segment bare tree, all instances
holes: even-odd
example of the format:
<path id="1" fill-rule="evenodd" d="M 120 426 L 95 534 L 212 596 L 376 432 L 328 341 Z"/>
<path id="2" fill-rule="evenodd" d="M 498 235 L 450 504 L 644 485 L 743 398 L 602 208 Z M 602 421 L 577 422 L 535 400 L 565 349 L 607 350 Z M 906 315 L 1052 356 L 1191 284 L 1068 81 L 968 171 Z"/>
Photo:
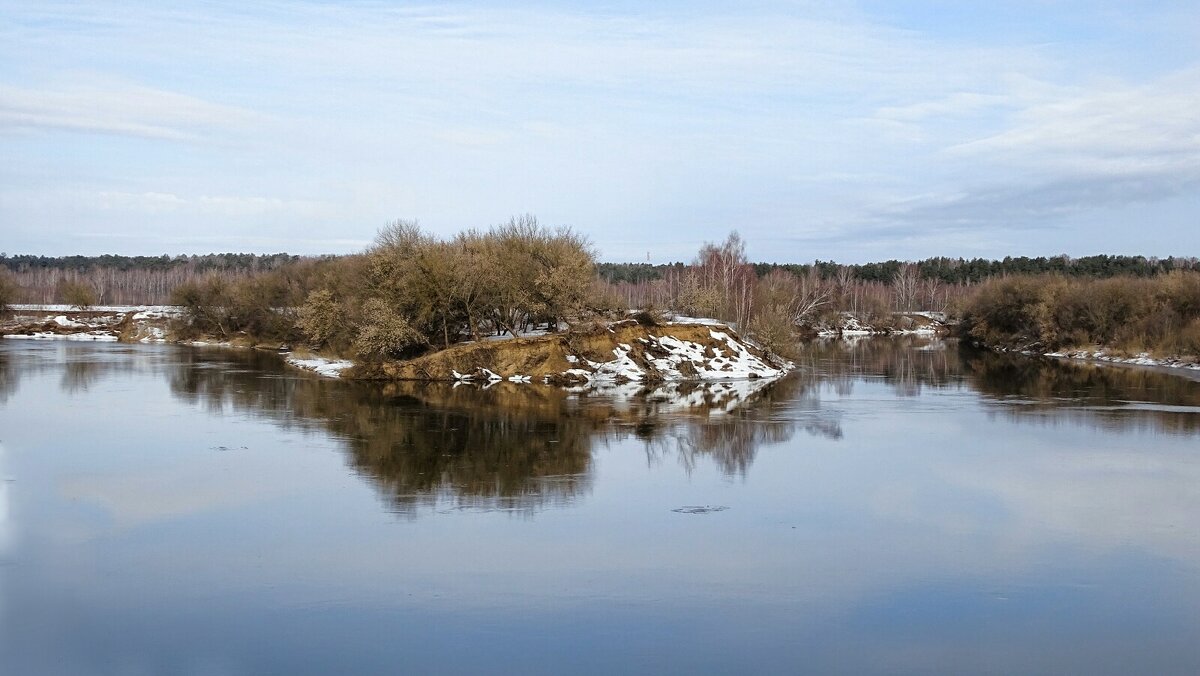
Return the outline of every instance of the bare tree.
<path id="1" fill-rule="evenodd" d="M 906 311 L 912 310 L 918 296 L 920 279 L 916 266 L 910 263 L 904 263 L 893 277 L 893 292 L 895 297 L 897 310 Z"/>

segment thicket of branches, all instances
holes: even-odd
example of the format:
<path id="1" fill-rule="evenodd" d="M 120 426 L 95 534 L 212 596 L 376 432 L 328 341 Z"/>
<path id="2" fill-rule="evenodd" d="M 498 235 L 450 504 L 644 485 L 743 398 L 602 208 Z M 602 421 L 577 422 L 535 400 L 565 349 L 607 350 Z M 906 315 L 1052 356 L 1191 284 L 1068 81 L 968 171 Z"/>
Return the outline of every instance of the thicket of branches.
<path id="1" fill-rule="evenodd" d="M 974 339 L 986 345 L 1041 350 L 1052 350 L 1100 345 L 1131 353 L 1147 351 L 1163 355 L 1200 355 L 1200 272 L 1178 271 L 1152 278 L 1118 277 L 1100 280 L 1069 279 L 1058 275 L 1019 276 L 994 280 L 979 286 L 963 306 L 963 329 Z"/>
<path id="2" fill-rule="evenodd" d="M 952 302 L 958 288 L 995 278 L 1020 274 L 1054 273 L 1069 277 L 1105 278 L 1115 276 L 1149 277 L 1177 270 L 1200 270 L 1200 262 L 1193 258 L 1098 255 L 1085 257 L 1009 257 L 999 260 L 934 257 L 913 262 L 893 260 L 857 265 L 841 265 L 828 260 L 805 264 L 753 263 L 754 275 L 761 280 L 780 270 L 807 281 L 816 278 L 836 289 L 831 302 L 857 314 L 867 314 L 887 306 L 894 307 L 891 288 L 897 279 L 914 280 L 922 289 L 911 295 L 921 310 Z M 262 255 L 230 253 L 184 256 L 73 256 L 53 257 L 0 254 L 0 269 L 11 272 L 10 281 L 19 288 L 10 302 L 40 303 L 67 303 L 62 292 L 72 284 L 89 286 L 97 305 L 167 304 L 174 287 L 216 276 L 226 279 L 247 277 L 312 260 L 283 253 Z M 662 307 L 677 295 L 676 285 L 686 280 L 693 264 L 597 263 L 596 268 L 601 287 L 632 307 L 652 298 Z M 942 292 L 942 299 L 933 303 L 928 297 Z"/>
<path id="3" fill-rule="evenodd" d="M 518 334 L 536 324 L 555 330 L 564 323 L 594 317 L 621 317 L 633 309 L 727 320 L 773 349 L 782 350 L 793 342 L 797 326 L 840 325 L 847 313 L 877 329 L 896 325 L 904 312 L 927 311 L 964 314 L 973 336 L 984 343 L 1058 346 L 1097 343 L 1161 350 L 1196 350 L 1193 342 L 1200 331 L 1190 293 L 1200 272 L 1196 259 L 1123 256 L 1008 258 L 998 261 L 934 258 L 921 261 L 842 265 L 820 261 L 807 265 L 752 264 L 746 257 L 744 241 L 734 232 L 722 243 L 704 245 L 692 262 L 666 265 L 597 263 L 589 241 L 569 229 L 549 230 L 527 215 L 485 231 L 469 231 L 444 240 L 400 220 L 382 229 L 373 247 L 361 255 L 316 258 L 276 255 L 219 254 L 185 257 L 66 257 L 0 256 L 0 312 L 7 304 L 64 302 L 76 306 L 171 302 L 186 307 L 186 331 L 230 338 L 243 334 L 257 341 L 302 342 L 328 352 L 374 359 L 404 356 L 494 334 Z"/>
<path id="4" fill-rule="evenodd" d="M 1102 255 L 1075 257 L 1061 255 L 1049 257 L 1007 257 L 998 260 L 937 257 L 913 261 L 892 260 L 862 264 L 840 264 L 836 262 L 818 260 L 810 264 L 792 263 L 754 263 L 755 273 L 761 278 L 775 270 L 782 269 L 802 277 L 813 273 L 825 281 L 847 276 L 852 280 L 890 284 L 895 277 L 908 267 L 914 269 L 918 278 L 924 280 L 937 280 L 945 284 L 978 283 L 992 278 L 1021 274 L 1054 273 L 1069 277 L 1105 278 L 1117 276 L 1149 277 L 1177 270 L 1200 270 L 1200 260 L 1193 257 L 1155 257 Z M 613 283 L 634 283 L 664 279 L 673 270 L 684 268 L 686 263 L 667 264 L 631 263 L 600 263 L 597 271 L 605 281 Z"/>
<path id="5" fill-rule="evenodd" d="M 94 298 L 94 305 L 155 305 L 168 303 L 173 290 L 182 284 L 217 277 L 226 279 L 247 277 L 299 263 L 302 257 L 282 253 L 262 255 L 226 253 L 175 257 L 118 256 L 112 255 L 51 257 L 24 255 L 11 256 L 0 254 L 0 271 L 7 270 L 11 281 L 20 288 L 14 302 L 45 304 L 64 303 L 74 305 L 64 292 L 84 286 L 88 288 Z"/>
<path id="6" fill-rule="evenodd" d="M 186 330 L 230 338 L 242 333 L 255 339 L 306 343 L 315 349 L 367 359 L 402 358 L 429 349 L 491 334 L 516 334 L 538 324 L 553 330 L 584 313 L 594 271 L 594 252 L 586 239 L 569 229 L 549 230 L 531 216 L 522 216 L 484 232 L 469 231 L 445 240 L 425 232 L 414 222 L 398 221 L 381 230 L 374 246 L 364 254 L 297 264 L 233 281 L 220 277 L 185 283 L 176 289 L 172 300 L 186 308 Z"/>
<path id="7" fill-rule="evenodd" d="M 6 271 L 0 269 L 0 315 L 7 313 L 10 305 L 16 302 L 21 290 L 10 274 Z"/>
<path id="8" fill-rule="evenodd" d="M 896 314 L 915 311 L 947 312 L 970 291 L 967 284 L 947 284 L 938 279 L 921 277 L 917 263 L 898 264 L 893 276 L 882 282 L 861 278 L 853 267 L 843 266 L 826 275 L 816 266 L 765 266 L 750 263 L 746 258 L 744 241 L 734 232 L 722 244 L 704 244 L 693 263 L 665 266 L 656 278 L 654 266 L 636 265 L 626 269 L 611 265 L 600 265 L 594 291 L 598 306 L 613 308 L 658 308 L 689 316 L 712 317 L 731 322 L 773 350 L 784 350 L 794 341 L 797 326 L 841 325 L 844 312 L 876 328 L 891 328 L 904 320 Z"/>

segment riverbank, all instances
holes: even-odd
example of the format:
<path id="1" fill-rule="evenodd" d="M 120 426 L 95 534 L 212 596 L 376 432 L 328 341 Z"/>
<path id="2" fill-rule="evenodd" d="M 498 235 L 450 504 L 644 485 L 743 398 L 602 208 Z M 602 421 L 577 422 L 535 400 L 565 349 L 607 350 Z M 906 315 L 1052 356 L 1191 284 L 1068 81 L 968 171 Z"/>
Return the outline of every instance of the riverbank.
<path id="1" fill-rule="evenodd" d="M 181 309 L 168 306 L 140 307 L 104 307 L 76 310 L 58 306 L 16 306 L 11 316 L 0 324 L 0 335 L 8 339 L 121 341 L 135 343 L 177 343 L 194 346 L 257 347 L 282 352 L 290 365 L 328 377 L 373 380 L 411 380 L 488 383 L 502 381 L 566 384 L 772 379 L 785 374 L 792 364 L 737 334 L 732 328 L 711 320 L 682 318 L 663 325 L 647 326 L 631 320 L 582 329 L 465 343 L 408 360 L 365 363 L 291 350 L 287 345 L 257 345 L 247 339 L 178 339 L 171 334 L 171 321 L 181 315 Z"/>
<path id="2" fill-rule="evenodd" d="M 592 383 L 731 380 L 776 378 L 793 368 L 791 363 L 760 348 L 727 327 L 708 324 L 673 324 L 652 327 L 628 321 L 586 330 L 576 330 L 528 338 L 466 343 L 409 360 L 357 365 L 350 377 L 383 380 L 418 380 L 472 382 L 539 382 L 564 385 Z"/>
<path id="3" fill-rule="evenodd" d="M 975 347 L 998 353 L 1017 354 L 1027 356 L 1102 364 L 1172 370 L 1189 374 L 1200 374 L 1200 357 L 1190 355 L 1157 357 L 1148 352 L 1140 352 L 1131 355 L 1112 351 L 1101 346 L 1094 346 L 1085 349 L 1081 348 L 1044 351 L 987 345 L 976 341 L 970 341 Z"/>
<path id="4" fill-rule="evenodd" d="M 169 322 L 180 315 L 180 310 L 171 306 L 98 306 L 83 310 L 62 305 L 13 305 L 7 318 L 0 322 L 0 337 L 11 339 L 44 340 L 71 340 L 80 341 L 160 343 L 168 342 Z"/>
<path id="5" fill-rule="evenodd" d="M 820 337 L 849 337 L 899 335 L 934 336 L 950 334 L 950 325 L 944 313 L 930 312 L 898 312 L 877 321 L 867 321 L 850 312 L 839 313 L 833 322 L 824 322 L 807 327 L 811 334 Z"/>

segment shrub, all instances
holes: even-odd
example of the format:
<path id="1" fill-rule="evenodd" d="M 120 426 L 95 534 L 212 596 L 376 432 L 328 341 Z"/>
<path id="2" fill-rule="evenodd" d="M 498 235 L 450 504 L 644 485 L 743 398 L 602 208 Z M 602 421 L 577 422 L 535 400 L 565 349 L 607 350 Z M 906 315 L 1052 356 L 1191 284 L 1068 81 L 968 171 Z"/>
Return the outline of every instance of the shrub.
<path id="1" fill-rule="evenodd" d="M 1018 347 L 1039 346 L 1052 349 L 1098 345 L 1127 352 L 1191 353 L 1195 351 L 1196 321 L 1200 320 L 1200 272 L 1177 272 L 1157 278 L 1118 277 L 1099 280 L 1068 280 L 1055 276 L 1013 277 L 984 283 L 963 305 L 963 328 L 969 336 L 986 345 Z"/>
<path id="2" fill-rule="evenodd" d="M 298 326 L 313 347 L 320 348 L 329 344 L 346 326 L 345 312 L 330 290 L 322 289 L 310 293 L 298 315 Z"/>
<path id="3" fill-rule="evenodd" d="M 1029 344 L 1040 341 L 1042 325 L 1041 315 L 1042 285 L 1038 279 L 1030 277 L 1010 277 L 981 285 L 973 298 L 968 302 L 963 314 L 962 325 L 969 336 L 984 344 L 991 345 L 1011 345 L 1015 343 Z"/>
<path id="4" fill-rule="evenodd" d="M 778 304 L 759 309 L 751 324 L 749 335 L 763 347 L 771 352 L 788 357 L 795 356 L 797 344 L 796 330 L 793 313 L 789 307 Z"/>
<path id="5" fill-rule="evenodd" d="M 0 271 L 0 314 L 8 313 L 11 305 L 18 299 L 21 288 L 15 283 L 7 272 Z"/>
<path id="6" fill-rule="evenodd" d="M 1200 357 L 1200 316 L 1189 322 L 1180 332 L 1178 343 L 1178 349 L 1180 354 L 1196 358 Z"/>
<path id="7" fill-rule="evenodd" d="M 379 360 L 387 358 L 402 358 L 413 355 L 426 347 L 429 342 L 426 337 L 416 330 L 399 314 L 380 299 L 369 299 L 363 306 L 363 321 L 359 328 L 353 347 L 355 354 L 367 360 Z"/>
<path id="8" fill-rule="evenodd" d="M 68 305 L 75 307 L 80 310 L 86 310 L 97 303 L 95 293 L 91 287 L 81 282 L 73 280 L 68 280 L 61 283 L 58 290 L 59 297 Z"/>

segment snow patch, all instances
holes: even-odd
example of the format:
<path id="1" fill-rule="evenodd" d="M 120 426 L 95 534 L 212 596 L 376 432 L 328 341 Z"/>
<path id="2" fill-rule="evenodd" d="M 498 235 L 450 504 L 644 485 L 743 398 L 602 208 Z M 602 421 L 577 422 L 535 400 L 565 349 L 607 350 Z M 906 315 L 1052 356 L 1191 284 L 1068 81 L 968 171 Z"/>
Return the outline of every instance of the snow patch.
<path id="1" fill-rule="evenodd" d="M 48 340 L 85 341 L 112 342 L 118 341 L 118 337 L 110 333 L 106 333 L 97 331 L 81 332 L 67 334 L 60 334 L 49 332 L 35 332 L 31 334 L 4 334 L 3 339 Z"/>
<path id="2" fill-rule="evenodd" d="M 725 322 L 714 318 L 698 317 L 692 317 L 681 315 L 673 315 L 667 324 L 683 324 L 702 325 L 717 326 L 724 327 L 729 325 Z"/>
<path id="3" fill-rule="evenodd" d="M 317 357 L 305 358 L 299 358 L 290 355 L 286 357 L 286 362 L 291 365 L 302 369 L 311 371 L 325 377 L 340 377 L 343 371 L 353 366 L 353 362 L 349 360 L 335 360 Z"/>
<path id="4" fill-rule="evenodd" d="M 1145 352 L 1136 355 L 1132 357 L 1121 357 L 1109 354 L 1102 350 L 1075 350 L 1045 353 L 1042 355 L 1048 357 L 1122 364 L 1171 368 L 1178 368 L 1192 370 L 1200 370 L 1200 363 L 1173 358 L 1158 359 Z M 1025 354 L 1036 354 L 1030 351 L 1024 351 Z"/>
<path id="5" fill-rule="evenodd" d="M 563 372 L 564 376 L 585 378 L 594 382 L 643 382 L 649 375 L 664 381 L 697 381 L 770 379 L 783 375 L 793 366 L 789 363 L 773 366 L 757 356 L 743 343 L 727 332 L 710 329 L 710 337 L 726 346 L 724 350 L 671 336 L 652 336 L 638 341 L 644 344 L 644 362 L 649 362 L 649 370 L 634 359 L 632 346 L 624 343 L 613 349 L 614 360 L 600 363 L 574 357 L 567 358 L 572 363 L 585 362 L 592 370 L 573 368 Z"/>

